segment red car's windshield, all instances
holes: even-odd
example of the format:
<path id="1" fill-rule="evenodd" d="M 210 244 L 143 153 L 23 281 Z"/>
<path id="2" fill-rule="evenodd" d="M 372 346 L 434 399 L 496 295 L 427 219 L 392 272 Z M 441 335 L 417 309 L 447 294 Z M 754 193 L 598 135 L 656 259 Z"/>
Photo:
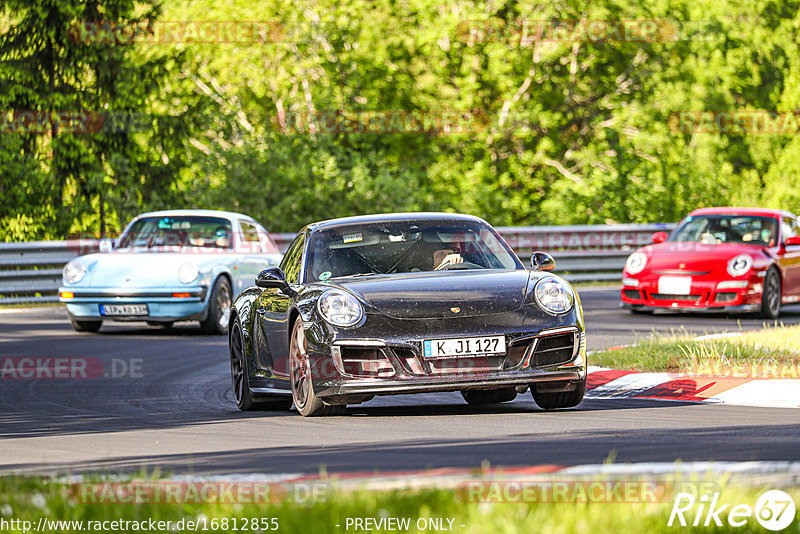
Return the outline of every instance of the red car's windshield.
<path id="1" fill-rule="evenodd" d="M 715 214 L 709 215 L 688 216 L 681 224 L 669 237 L 669 241 L 678 242 L 696 242 L 710 245 L 728 243 L 757 245 L 764 246 L 774 246 L 777 238 L 778 221 L 774 217 L 742 215 L 725 215 Z"/>

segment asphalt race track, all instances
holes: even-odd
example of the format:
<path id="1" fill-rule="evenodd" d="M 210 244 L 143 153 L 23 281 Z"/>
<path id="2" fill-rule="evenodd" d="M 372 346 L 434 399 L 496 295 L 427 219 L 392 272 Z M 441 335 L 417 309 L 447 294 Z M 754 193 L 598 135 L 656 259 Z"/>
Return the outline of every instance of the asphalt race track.
<path id="1" fill-rule="evenodd" d="M 71 358 L 70 362 L 80 362 L 88 378 L 0 378 L 0 472 L 52 473 L 109 472 L 148 470 L 203 474 L 232 473 L 317 473 L 322 464 L 329 471 L 370 472 L 445 467 L 474 467 L 487 460 L 494 466 L 601 463 L 611 456 L 616 462 L 691 460 L 800 460 L 800 409 L 774 409 L 642 400 L 587 400 L 576 409 L 549 413 L 538 410 L 528 392 L 509 404 L 488 408 L 468 407 L 457 393 L 379 398 L 352 408 L 343 417 L 304 419 L 295 412 L 240 413 L 232 403 L 225 337 L 204 336 L 190 323 L 167 331 L 138 324 L 107 324 L 98 335 L 74 333 L 60 307 L 0 311 L 0 358 Z M 653 316 L 633 316 L 619 309 L 617 290 L 590 288 L 580 291 L 586 312 L 590 350 L 630 342 L 653 331 L 685 330 L 699 334 L 761 327 L 761 320 L 716 315 L 657 314 Z M 800 308 L 793 307 L 780 319 L 786 323 L 800 323 Z"/>

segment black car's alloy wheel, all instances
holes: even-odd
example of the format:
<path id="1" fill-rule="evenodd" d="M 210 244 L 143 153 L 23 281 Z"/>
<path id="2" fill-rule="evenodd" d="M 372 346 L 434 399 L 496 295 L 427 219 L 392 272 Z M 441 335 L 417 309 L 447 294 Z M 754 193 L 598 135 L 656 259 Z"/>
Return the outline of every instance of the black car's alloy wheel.
<path id="1" fill-rule="evenodd" d="M 775 268 L 771 268 L 767 273 L 765 277 L 762 295 L 761 310 L 761 315 L 766 318 L 773 319 L 778 317 L 780 313 L 781 301 L 781 282 L 779 274 Z"/>
<path id="2" fill-rule="evenodd" d="M 307 348 L 307 343 L 302 321 L 299 317 L 293 326 L 291 338 L 289 359 L 292 396 L 295 407 L 302 416 L 313 416 L 336 415 L 343 413 L 345 405 L 331 405 L 326 403 L 314 394 L 312 376 Z"/>
<path id="3" fill-rule="evenodd" d="M 222 276 L 217 279 L 214 285 L 209 300 L 207 316 L 205 320 L 201 322 L 201 327 L 205 333 L 221 335 L 228 333 L 228 330 L 232 300 L 232 292 L 230 283 L 226 277 Z"/>
<path id="4" fill-rule="evenodd" d="M 250 390 L 249 383 L 249 373 L 244 348 L 244 341 L 240 324 L 237 319 L 231 327 L 229 348 L 230 352 L 231 373 L 234 398 L 238 408 L 243 411 L 266 410 L 284 411 L 291 407 L 291 398 L 287 395 L 270 397 L 254 396 Z"/>
<path id="5" fill-rule="evenodd" d="M 576 384 L 575 388 L 569 391 L 564 391 L 552 392 L 546 391 L 538 392 L 535 385 L 531 385 L 531 393 L 537 405 L 543 409 L 548 410 L 563 408 L 568 408 L 576 406 L 582 401 L 585 393 L 586 383 L 585 379 Z"/>

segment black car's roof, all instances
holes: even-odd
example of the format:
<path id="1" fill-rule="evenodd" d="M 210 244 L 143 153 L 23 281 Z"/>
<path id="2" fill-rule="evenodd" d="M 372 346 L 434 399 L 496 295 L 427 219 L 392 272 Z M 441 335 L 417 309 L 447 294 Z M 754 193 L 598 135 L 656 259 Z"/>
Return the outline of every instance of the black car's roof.
<path id="1" fill-rule="evenodd" d="M 369 224 L 385 222 L 405 222 L 428 221 L 462 221 L 479 222 L 484 224 L 488 224 L 480 218 L 475 216 L 455 213 L 419 212 L 412 212 L 408 213 L 377 214 L 347 217 L 327 220 L 309 224 L 307 228 L 313 231 L 322 229 L 326 229 L 343 226 Z"/>

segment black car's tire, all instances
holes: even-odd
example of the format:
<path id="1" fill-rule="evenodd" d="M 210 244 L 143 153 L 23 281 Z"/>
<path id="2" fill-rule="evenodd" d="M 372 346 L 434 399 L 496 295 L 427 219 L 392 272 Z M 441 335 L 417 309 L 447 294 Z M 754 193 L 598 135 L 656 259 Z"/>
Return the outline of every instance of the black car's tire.
<path id="1" fill-rule="evenodd" d="M 776 268 L 770 268 L 766 274 L 762 294 L 760 316 L 769 319 L 775 319 L 780 315 L 781 301 L 781 278 Z"/>
<path id="2" fill-rule="evenodd" d="M 535 385 L 531 387 L 531 393 L 537 405 L 543 409 L 548 410 L 563 408 L 568 408 L 576 406 L 582 402 L 585 393 L 586 383 L 585 379 L 576 384 L 576 386 L 573 390 L 556 392 L 538 392 Z"/>
<path id="3" fill-rule="evenodd" d="M 73 317 L 70 317 L 70 322 L 74 330 L 78 332 L 98 332 L 102 325 L 103 320 L 79 320 Z"/>
<path id="4" fill-rule="evenodd" d="M 295 322 L 291 334 L 289 354 L 290 377 L 293 402 L 298 412 L 304 417 L 338 415 L 344 412 L 346 405 L 332 405 L 326 403 L 314 393 L 306 340 L 302 320 L 298 318 Z"/>
<path id="5" fill-rule="evenodd" d="M 228 333 L 229 322 L 232 299 L 232 292 L 230 283 L 226 277 L 220 276 L 216 281 L 210 295 L 206 319 L 201 322 L 201 328 L 205 333 L 218 335 L 222 335 Z"/>
<path id="6" fill-rule="evenodd" d="M 275 411 L 289 411 L 293 400 L 288 395 L 271 397 L 261 396 L 255 397 L 250 390 L 248 364 L 244 352 L 244 345 L 241 324 L 236 320 L 232 326 L 229 341 L 229 346 L 232 382 L 234 399 L 238 408 L 242 411 L 268 410 Z"/>
<path id="7" fill-rule="evenodd" d="M 460 392 L 464 399 L 469 405 L 481 405 L 494 404 L 512 401 L 516 398 L 517 392 L 515 387 L 507 388 L 487 390 L 468 390 Z"/>

